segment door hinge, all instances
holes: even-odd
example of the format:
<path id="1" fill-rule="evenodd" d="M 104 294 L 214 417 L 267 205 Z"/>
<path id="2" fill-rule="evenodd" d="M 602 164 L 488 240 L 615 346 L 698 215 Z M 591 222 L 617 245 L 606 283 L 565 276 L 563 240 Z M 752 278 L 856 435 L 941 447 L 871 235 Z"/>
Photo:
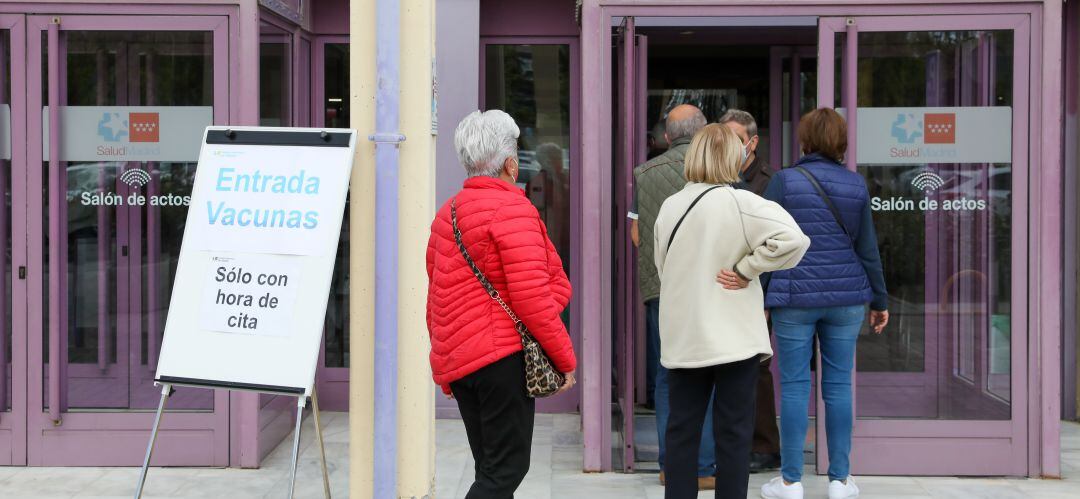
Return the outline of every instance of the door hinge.
<path id="1" fill-rule="evenodd" d="M 127 245 L 123 245 L 122 247 L 121 245 L 121 256 L 126 257 L 128 256 L 129 252 L 128 247 Z"/>
<path id="2" fill-rule="evenodd" d="M 18 269 L 18 275 L 19 279 L 26 279 L 27 271 L 27 267 L 25 266 L 20 266 Z"/>

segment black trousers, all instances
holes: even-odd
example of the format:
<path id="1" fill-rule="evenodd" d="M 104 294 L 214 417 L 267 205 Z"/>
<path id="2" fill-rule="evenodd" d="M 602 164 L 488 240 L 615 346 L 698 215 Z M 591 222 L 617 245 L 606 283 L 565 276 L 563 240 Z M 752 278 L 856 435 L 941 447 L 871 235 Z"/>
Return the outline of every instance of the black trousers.
<path id="1" fill-rule="evenodd" d="M 665 499 L 686 499 L 698 497 L 697 470 L 698 450 L 710 393 L 714 388 L 713 425 L 715 438 L 716 472 L 715 499 L 746 499 L 749 476 L 749 461 L 755 418 L 756 381 L 759 374 L 759 358 L 755 356 L 747 360 L 702 368 L 669 370 L 669 398 L 671 410 L 667 426 L 665 471 L 666 479 Z"/>
<path id="2" fill-rule="evenodd" d="M 465 499 L 512 499 L 516 490 L 529 470 L 535 411 L 535 400 L 529 397 L 525 387 L 523 354 L 517 353 L 487 366 L 451 384 L 451 389 L 459 407 L 475 463 L 475 479 Z"/>

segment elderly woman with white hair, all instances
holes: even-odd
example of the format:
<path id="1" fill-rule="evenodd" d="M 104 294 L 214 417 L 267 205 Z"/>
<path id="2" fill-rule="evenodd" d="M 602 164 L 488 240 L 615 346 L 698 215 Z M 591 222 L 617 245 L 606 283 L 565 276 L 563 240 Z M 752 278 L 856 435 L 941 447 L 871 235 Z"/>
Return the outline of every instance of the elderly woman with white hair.
<path id="1" fill-rule="evenodd" d="M 461 191 L 440 208 L 433 222 L 427 252 L 428 291 L 427 321 L 431 342 L 430 359 L 434 380 L 447 396 L 457 400 L 475 462 L 475 479 L 466 498 L 510 499 L 529 469 L 535 408 L 533 387 L 526 387 L 526 362 L 522 342 L 536 340 L 552 366 L 559 394 L 575 384 L 576 359 L 570 338 L 560 316 L 571 298 L 571 286 L 539 214 L 516 183 L 519 173 L 517 142 L 520 132 L 512 118 L 501 110 L 472 113 L 463 119 L 455 131 L 455 148 L 468 176 Z"/>

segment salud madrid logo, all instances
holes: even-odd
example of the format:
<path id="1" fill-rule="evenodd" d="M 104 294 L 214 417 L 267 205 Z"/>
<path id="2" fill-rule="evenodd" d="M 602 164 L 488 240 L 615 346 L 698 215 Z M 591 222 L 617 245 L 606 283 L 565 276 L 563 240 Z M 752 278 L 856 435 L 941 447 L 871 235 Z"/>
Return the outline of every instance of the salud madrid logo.
<path id="1" fill-rule="evenodd" d="M 891 124 L 890 135 L 895 141 L 889 152 L 890 158 L 918 160 L 926 162 L 936 159 L 947 160 L 957 157 L 957 124 L 956 113 L 940 113 L 903 111 L 898 113 Z"/>
<path id="2" fill-rule="evenodd" d="M 956 144 L 956 113 L 924 113 L 921 117 L 917 117 L 916 113 L 898 113 L 892 125 L 891 135 L 901 144 L 918 144 L 920 140 L 924 144 Z"/>
<path id="3" fill-rule="evenodd" d="M 128 113 L 112 112 L 104 112 L 102 117 L 98 124 L 97 133 L 105 142 L 157 143 L 160 139 L 160 122 L 159 113 L 153 112 L 132 112 Z"/>

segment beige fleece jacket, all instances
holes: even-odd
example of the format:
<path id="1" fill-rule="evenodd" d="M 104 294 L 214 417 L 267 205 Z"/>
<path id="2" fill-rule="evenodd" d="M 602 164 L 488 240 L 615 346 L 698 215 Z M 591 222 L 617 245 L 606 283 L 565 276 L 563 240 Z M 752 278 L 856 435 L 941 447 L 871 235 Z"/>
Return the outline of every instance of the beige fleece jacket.
<path id="1" fill-rule="evenodd" d="M 660 318 L 661 364 L 668 369 L 697 368 L 741 361 L 756 356 L 768 358 L 772 353 L 764 312 L 764 295 L 758 277 L 763 273 L 795 267 L 808 249 L 810 241 L 790 215 L 779 205 L 747 191 L 724 186 L 705 194 L 684 219 L 669 249 L 668 242 L 673 229 L 695 198 L 713 185 L 690 183 L 681 191 L 665 200 L 655 225 L 654 237 L 656 266 L 661 280 Z M 717 274 L 724 269 L 734 270 L 752 281 L 746 289 L 728 290 L 716 281 Z"/>

